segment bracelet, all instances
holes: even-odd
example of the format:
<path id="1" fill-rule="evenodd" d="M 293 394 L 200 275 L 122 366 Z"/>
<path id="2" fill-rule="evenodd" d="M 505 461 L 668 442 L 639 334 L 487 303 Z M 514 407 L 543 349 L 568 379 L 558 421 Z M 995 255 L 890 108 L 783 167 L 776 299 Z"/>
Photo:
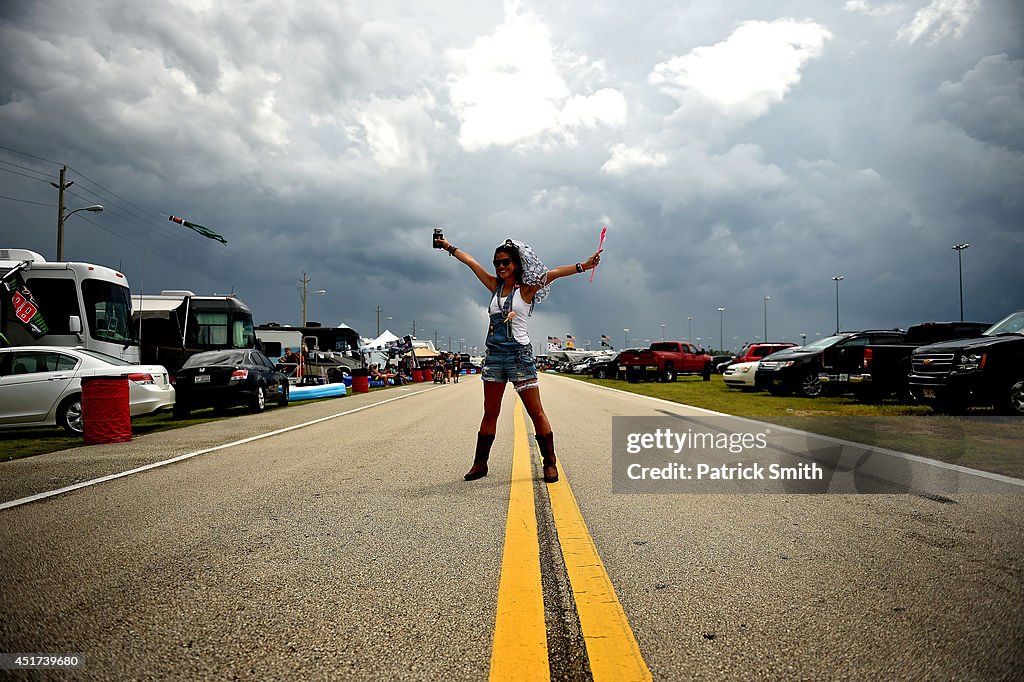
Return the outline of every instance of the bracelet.
<path id="1" fill-rule="evenodd" d="M 447 250 L 448 250 L 450 256 L 454 256 L 454 253 L 458 250 L 457 247 L 450 245 Z"/>
<path id="2" fill-rule="evenodd" d="M 581 263 L 577 262 L 575 266 L 577 274 L 578 273 L 583 273 L 584 269 Z"/>

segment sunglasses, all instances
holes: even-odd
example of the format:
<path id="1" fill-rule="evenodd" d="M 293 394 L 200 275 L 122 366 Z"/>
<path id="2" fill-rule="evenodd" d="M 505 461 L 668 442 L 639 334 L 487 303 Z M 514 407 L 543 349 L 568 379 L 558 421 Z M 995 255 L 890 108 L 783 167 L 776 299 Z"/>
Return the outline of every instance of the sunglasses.
<path id="1" fill-rule="evenodd" d="M 501 267 L 499 266 L 507 267 L 511 265 L 512 261 L 511 257 L 507 257 L 502 259 L 494 259 L 492 262 L 495 267 Z"/>

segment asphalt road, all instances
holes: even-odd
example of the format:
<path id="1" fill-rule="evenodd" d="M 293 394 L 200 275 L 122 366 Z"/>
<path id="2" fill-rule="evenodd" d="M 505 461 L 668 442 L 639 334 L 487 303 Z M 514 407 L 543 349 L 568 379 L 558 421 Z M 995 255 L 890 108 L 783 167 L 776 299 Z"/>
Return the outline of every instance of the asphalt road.
<path id="1" fill-rule="evenodd" d="M 86 664 L 76 671 L 50 671 L 51 679 L 483 679 L 498 670 L 518 670 L 495 643 L 499 625 L 524 647 L 539 645 L 553 679 L 606 679 L 602 659 L 615 639 L 636 648 L 629 670 L 658 679 L 1008 679 L 1024 677 L 1024 509 L 1021 484 L 885 454 L 870 457 L 845 445 L 776 430 L 769 436 L 770 453 L 789 463 L 820 463 L 837 490 L 845 483 L 876 494 L 768 494 L 769 483 L 740 483 L 729 495 L 706 483 L 613 493 L 612 470 L 622 471 L 621 451 L 613 454 L 613 416 L 659 418 L 648 423 L 731 432 L 757 430 L 757 424 L 544 375 L 542 389 L 564 475 L 553 492 L 539 478 L 536 446 L 513 421 L 517 402 L 508 390 L 487 478 L 466 484 L 482 404 L 478 377 L 443 386 L 425 384 L 283 409 L 138 438 L 127 444 L 94 446 L 0 464 L 0 653 L 84 653 Z M 540 562 L 546 642 L 529 635 L 522 609 L 501 606 L 499 584 L 531 580 L 528 564 Z M 531 491 L 536 521 L 534 559 L 515 560 L 509 491 Z M 188 459 L 24 504 L 23 498 L 181 456 Z M 512 475 L 524 442 L 532 453 L 533 475 Z M 600 558 L 581 560 L 566 547 L 591 546 Z M 577 504 L 581 526 L 570 527 L 564 510 Z M 591 600 L 603 577 L 612 592 Z"/>

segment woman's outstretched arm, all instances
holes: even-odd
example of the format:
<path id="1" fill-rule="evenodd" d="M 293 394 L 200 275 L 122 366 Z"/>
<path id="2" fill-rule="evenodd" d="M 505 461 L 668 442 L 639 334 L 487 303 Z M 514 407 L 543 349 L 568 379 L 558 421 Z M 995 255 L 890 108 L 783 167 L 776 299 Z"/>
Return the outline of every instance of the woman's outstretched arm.
<path id="1" fill-rule="evenodd" d="M 557 267 L 548 271 L 546 275 L 545 283 L 550 284 L 555 280 L 559 278 L 591 270 L 600 262 L 601 256 L 601 250 L 596 252 L 585 261 L 572 265 L 565 265 Z M 523 293 L 524 300 L 532 300 L 532 295 L 541 287 L 537 286 L 523 286 Z"/>
<path id="2" fill-rule="evenodd" d="M 442 238 L 436 241 L 441 245 L 442 249 L 446 251 L 453 257 L 465 264 L 470 268 L 480 281 L 490 292 L 497 288 L 498 278 L 492 274 L 482 266 L 470 255 L 464 251 L 453 246 L 447 240 Z"/>

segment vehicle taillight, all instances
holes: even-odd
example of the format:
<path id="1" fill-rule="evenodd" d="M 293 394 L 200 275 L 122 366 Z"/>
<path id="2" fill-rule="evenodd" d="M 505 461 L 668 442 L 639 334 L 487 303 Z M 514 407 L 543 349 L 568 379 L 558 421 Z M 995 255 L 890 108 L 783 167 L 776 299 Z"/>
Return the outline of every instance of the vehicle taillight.
<path id="1" fill-rule="evenodd" d="M 869 369 L 873 359 L 873 350 L 870 348 L 865 348 L 863 357 L 862 366 L 863 369 Z"/>
<path id="2" fill-rule="evenodd" d="M 128 375 L 128 379 L 134 383 L 145 384 L 154 384 L 155 381 L 152 375 L 147 373 L 133 373 Z"/>
<path id="3" fill-rule="evenodd" d="M 229 381 L 238 381 L 245 380 L 248 375 L 248 369 L 237 369 L 232 372 L 232 374 Z"/>

